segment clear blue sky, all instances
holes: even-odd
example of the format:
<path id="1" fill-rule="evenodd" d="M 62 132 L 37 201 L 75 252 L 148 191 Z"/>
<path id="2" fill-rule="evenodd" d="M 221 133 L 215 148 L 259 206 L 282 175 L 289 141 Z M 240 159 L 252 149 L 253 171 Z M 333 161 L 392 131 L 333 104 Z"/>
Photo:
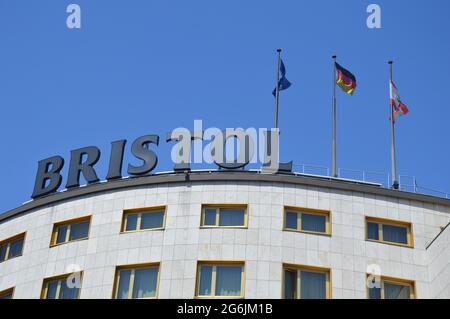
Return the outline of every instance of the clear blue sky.
<path id="1" fill-rule="evenodd" d="M 194 119 L 203 119 L 204 126 L 227 127 L 272 127 L 274 100 L 271 93 L 274 86 L 276 49 L 280 47 L 292 87 L 282 92 L 280 103 L 281 155 L 284 160 L 331 167 L 331 55 L 336 52 L 339 63 L 357 75 L 358 87 L 353 97 L 338 91 L 338 167 L 390 172 L 390 156 L 388 109 L 388 59 L 395 59 L 394 78 L 402 98 L 410 110 L 410 114 L 399 119 L 396 127 L 399 174 L 416 176 L 419 185 L 450 192 L 449 104 L 450 47 L 448 17 L 450 6 L 449 0 L 417 1 L 352 0 L 340 1 L 274 1 L 211 0 L 131 1 L 44 0 L 38 1 L 0 0 L 0 77 L 1 191 L 0 212 L 14 208 L 31 197 L 38 160 L 59 154 L 68 162 L 71 149 L 93 145 L 99 146 L 103 153 L 98 167 L 100 179 L 105 178 L 111 141 L 124 138 L 130 142 L 142 135 L 153 133 L 160 134 L 162 144 L 156 149 L 160 160 L 156 171 L 171 170 L 170 145 L 163 140 L 167 131 L 180 126 L 192 128 Z M 70 31 L 66 26 L 66 6 L 72 2 L 79 4 L 82 10 L 82 29 Z M 369 30 L 366 25 L 366 6 L 371 3 L 380 4 L 382 11 L 382 30 Z M 67 162 L 63 175 L 66 183 Z"/>

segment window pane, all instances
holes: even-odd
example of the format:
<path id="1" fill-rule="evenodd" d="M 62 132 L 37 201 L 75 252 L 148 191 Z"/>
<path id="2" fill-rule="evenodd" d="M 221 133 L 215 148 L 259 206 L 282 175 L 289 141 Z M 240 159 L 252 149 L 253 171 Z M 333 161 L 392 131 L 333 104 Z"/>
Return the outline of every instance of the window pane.
<path id="1" fill-rule="evenodd" d="M 70 232 L 70 236 L 69 240 L 71 241 L 86 238 L 88 237 L 89 227 L 90 221 L 86 221 L 74 224 L 73 224 L 69 227 L 71 227 Z"/>
<path id="2" fill-rule="evenodd" d="M 7 293 L 9 294 L 2 295 L 0 296 L 0 300 L 12 299 L 12 295 L 13 297 L 12 293 Z"/>
<path id="3" fill-rule="evenodd" d="M 410 299 L 410 286 L 400 285 L 389 283 L 384 283 L 384 295 L 385 299 Z"/>
<path id="4" fill-rule="evenodd" d="M 62 225 L 57 228 L 57 233 L 56 244 L 63 243 L 66 241 L 66 237 L 67 231 L 68 226 L 66 225 Z"/>
<path id="5" fill-rule="evenodd" d="M 301 229 L 305 231 L 310 231 L 326 233 L 326 216 L 320 215 L 302 213 L 301 220 Z"/>
<path id="6" fill-rule="evenodd" d="M 407 231 L 406 227 L 395 226 L 391 225 L 384 225 L 386 224 L 382 225 L 383 235 L 383 241 L 398 243 L 407 244 Z"/>
<path id="7" fill-rule="evenodd" d="M 127 214 L 126 217 L 126 227 L 125 231 L 130 231 L 137 230 L 137 226 L 138 214 Z"/>
<path id="8" fill-rule="evenodd" d="M 326 299 L 326 274 L 324 273 L 313 272 L 305 271 L 301 271 L 300 285 L 300 290 L 301 288 L 300 295 L 301 299 Z"/>
<path id="9" fill-rule="evenodd" d="M 296 287 L 297 275 L 297 271 L 288 270 L 284 270 L 284 277 L 285 281 L 284 286 L 284 298 L 287 299 L 294 299 L 296 296 Z"/>
<path id="10" fill-rule="evenodd" d="M 240 296 L 241 292 L 241 282 L 242 266 L 216 266 L 216 287 L 215 296 Z"/>
<path id="11" fill-rule="evenodd" d="M 133 289 L 132 298 L 146 298 L 155 297 L 156 295 L 158 268 L 152 267 L 153 268 L 139 269 L 135 270 L 134 279 L 134 284 Z"/>
<path id="12" fill-rule="evenodd" d="M 381 289 L 379 288 L 369 288 L 369 299 L 381 299 Z"/>
<path id="13" fill-rule="evenodd" d="M 141 218 L 141 225 L 140 229 L 145 229 L 162 228 L 163 226 L 164 216 L 164 212 L 153 212 L 149 213 L 142 213 Z"/>
<path id="14" fill-rule="evenodd" d="M 369 299 L 381 299 L 381 290 L 380 288 L 381 284 L 380 277 L 379 277 L 371 275 L 366 279 L 366 283 L 368 290 L 368 295 Z"/>
<path id="15" fill-rule="evenodd" d="M 285 224 L 285 228 L 290 229 L 297 229 L 297 213 L 293 212 L 286 212 Z"/>
<path id="16" fill-rule="evenodd" d="M 375 240 L 379 240 L 378 224 L 376 223 L 368 222 L 367 225 L 367 239 Z"/>
<path id="17" fill-rule="evenodd" d="M 56 280 L 48 282 L 47 287 L 47 292 L 46 299 L 56 299 L 56 294 L 57 290 L 58 282 L 59 281 Z"/>
<path id="18" fill-rule="evenodd" d="M 237 208 L 228 208 L 224 209 L 220 209 L 219 214 L 219 226 L 244 226 L 244 223 L 245 209 Z"/>
<path id="19" fill-rule="evenodd" d="M 78 299 L 79 287 L 78 289 L 75 285 L 75 280 L 71 282 L 69 281 L 70 288 L 68 285 L 68 280 L 69 279 L 65 278 L 61 280 L 61 286 L 60 290 L 59 299 Z"/>
<path id="20" fill-rule="evenodd" d="M 5 244 L 6 245 L 1 245 L 0 248 L 0 262 L 4 261 L 6 258 L 7 245 Z"/>
<path id="21" fill-rule="evenodd" d="M 207 226 L 214 226 L 216 223 L 216 209 L 215 209 L 208 208 L 204 210 L 204 225 Z"/>
<path id="22" fill-rule="evenodd" d="M 212 271 L 213 267 L 211 266 L 201 266 L 200 269 L 200 275 L 199 290 L 198 294 L 201 296 L 207 296 L 211 295 L 212 275 Z"/>
<path id="23" fill-rule="evenodd" d="M 130 282 L 131 271 L 129 270 L 123 270 L 119 272 L 119 280 L 117 294 L 116 298 L 119 299 L 128 299 L 129 286 Z"/>
<path id="24" fill-rule="evenodd" d="M 10 249 L 8 259 L 19 256 L 22 254 L 22 249 L 24 241 L 23 239 L 20 239 L 15 241 L 10 244 Z"/>

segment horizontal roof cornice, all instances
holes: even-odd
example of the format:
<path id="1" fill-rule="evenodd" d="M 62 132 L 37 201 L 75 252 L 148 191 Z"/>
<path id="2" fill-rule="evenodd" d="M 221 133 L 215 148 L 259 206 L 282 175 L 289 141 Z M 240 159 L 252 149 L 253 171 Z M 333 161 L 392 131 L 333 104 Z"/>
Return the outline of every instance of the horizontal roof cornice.
<path id="1" fill-rule="evenodd" d="M 31 211 L 40 208 L 78 197 L 95 194 L 99 193 L 160 184 L 175 183 L 195 183 L 220 181 L 225 182 L 231 181 L 240 182 L 257 182 L 280 183 L 328 188 L 331 189 L 364 193 L 389 197 L 398 199 L 411 200 L 432 204 L 442 205 L 450 207 L 450 199 L 415 193 L 401 191 L 384 188 L 376 184 L 350 180 L 321 176 L 315 176 L 299 174 L 264 174 L 258 171 L 231 170 L 192 171 L 187 174 L 182 172 L 170 172 L 131 178 L 125 178 L 116 180 L 101 182 L 59 192 L 40 198 L 33 200 L 0 215 L 0 222 Z"/>

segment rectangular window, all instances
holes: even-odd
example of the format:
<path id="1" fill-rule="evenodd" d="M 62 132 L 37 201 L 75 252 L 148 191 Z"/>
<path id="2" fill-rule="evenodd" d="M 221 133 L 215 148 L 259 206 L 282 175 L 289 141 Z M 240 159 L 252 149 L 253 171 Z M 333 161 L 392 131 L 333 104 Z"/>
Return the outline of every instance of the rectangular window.
<path id="1" fill-rule="evenodd" d="M 284 299 L 329 299 L 331 294 L 330 291 L 330 269 L 304 266 L 288 265 L 284 265 L 283 270 L 283 285 Z"/>
<path id="2" fill-rule="evenodd" d="M 81 291 L 82 272 L 78 273 L 74 273 L 45 279 L 43 285 L 41 296 L 41 299 L 79 299 L 80 289 Z"/>
<path id="3" fill-rule="evenodd" d="M 89 235 L 91 217 L 89 216 L 61 222 L 54 224 L 50 247 L 74 241 L 88 239 Z"/>
<path id="4" fill-rule="evenodd" d="M 164 229 L 165 222 L 166 208 L 163 206 L 160 207 L 142 208 L 137 209 L 125 210 L 123 215 L 121 232 L 132 232 L 148 230 L 159 230 Z"/>
<path id="5" fill-rule="evenodd" d="M 198 263 L 196 297 L 201 297 L 212 298 L 216 297 L 223 298 L 243 298 L 244 270 L 244 263 L 240 262 L 214 263 L 200 262 Z"/>
<path id="6" fill-rule="evenodd" d="M 201 227 L 213 227 L 234 228 L 238 228 L 247 227 L 247 205 L 203 205 L 202 210 Z"/>
<path id="7" fill-rule="evenodd" d="M 0 291 L 0 300 L 13 299 L 14 289 L 15 288 L 11 288 L 3 291 Z"/>
<path id="8" fill-rule="evenodd" d="M 379 277 L 375 278 L 371 277 L 374 279 L 366 281 L 371 284 L 367 286 L 368 293 L 367 294 L 369 299 L 415 299 L 415 291 L 414 282 L 412 281 L 398 279 L 385 277 Z M 368 275 L 368 277 L 372 275 Z"/>
<path id="9" fill-rule="evenodd" d="M 21 256 L 23 252 L 23 249 L 25 237 L 25 233 L 23 233 L 4 240 L 0 242 L 0 263 L 13 258 Z"/>
<path id="10" fill-rule="evenodd" d="M 366 240 L 399 245 L 413 247 L 412 229 L 411 224 L 406 222 L 394 221 L 390 220 L 366 217 Z"/>
<path id="11" fill-rule="evenodd" d="M 147 299 L 156 298 L 159 278 L 159 264 L 145 264 L 147 265 L 117 267 L 116 271 L 113 298 L 118 299 Z"/>
<path id="12" fill-rule="evenodd" d="M 285 207 L 284 212 L 284 230 L 296 231 L 309 233 L 329 235 L 331 234 L 330 213 L 329 211 L 302 208 L 290 207 Z"/>

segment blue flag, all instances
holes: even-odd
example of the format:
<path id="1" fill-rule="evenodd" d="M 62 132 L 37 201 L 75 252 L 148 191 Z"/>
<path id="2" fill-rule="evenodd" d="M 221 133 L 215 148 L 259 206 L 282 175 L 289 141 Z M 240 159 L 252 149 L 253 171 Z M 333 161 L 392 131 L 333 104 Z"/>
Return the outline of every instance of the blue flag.
<path id="1" fill-rule="evenodd" d="M 283 62 L 281 59 L 280 68 L 280 74 L 281 76 L 278 82 L 278 87 L 279 91 L 284 90 L 290 87 L 291 85 L 291 83 L 285 78 L 286 70 Z M 276 95 L 276 89 L 275 87 L 272 93 L 275 97 Z"/>

